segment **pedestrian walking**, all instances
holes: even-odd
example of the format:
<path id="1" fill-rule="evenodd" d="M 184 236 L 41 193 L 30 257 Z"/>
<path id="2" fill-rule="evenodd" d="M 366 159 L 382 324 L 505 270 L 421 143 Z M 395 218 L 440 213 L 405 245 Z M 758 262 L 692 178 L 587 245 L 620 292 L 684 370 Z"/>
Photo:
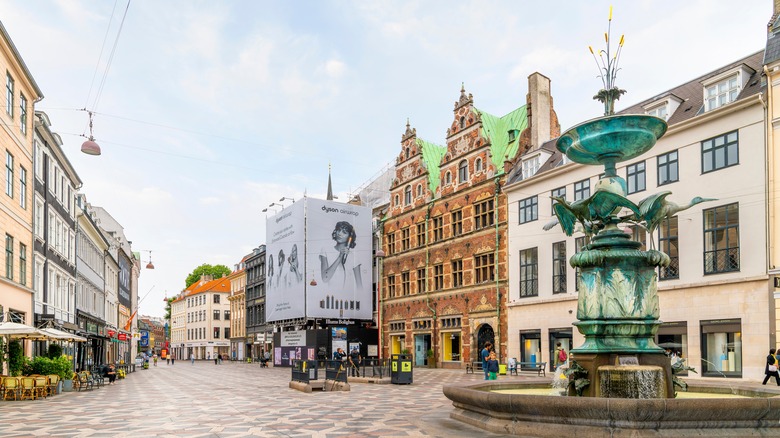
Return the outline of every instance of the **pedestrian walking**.
<path id="1" fill-rule="evenodd" d="M 153 356 L 153 360 L 155 368 L 157 366 L 158 358 L 158 357 L 156 353 Z"/>
<path id="2" fill-rule="evenodd" d="M 191 364 L 194 365 L 195 359 L 194 353 L 190 355 Z"/>
<path id="3" fill-rule="evenodd" d="M 173 356 L 171 356 L 171 364 L 172 366 L 175 365 L 175 357 Z"/>
<path id="4" fill-rule="evenodd" d="M 217 365 L 218 365 L 218 356 L 216 353 L 214 356 L 214 364 Z"/>
<path id="5" fill-rule="evenodd" d="M 170 365 L 170 356 L 166 356 L 166 365 Z"/>
<path id="6" fill-rule="evenodd" d="M 769 350 L 769 354 L 766 358 L 765 371 L 765 377 L 761 385 L 766 385 L 766 384 L 770 377 L 774 377 L 778 386 L 780 386 L 780 375 L 778 372 L 778 362 L 776 356 L 775 357 L 776 350 L 773 348 Z"/>

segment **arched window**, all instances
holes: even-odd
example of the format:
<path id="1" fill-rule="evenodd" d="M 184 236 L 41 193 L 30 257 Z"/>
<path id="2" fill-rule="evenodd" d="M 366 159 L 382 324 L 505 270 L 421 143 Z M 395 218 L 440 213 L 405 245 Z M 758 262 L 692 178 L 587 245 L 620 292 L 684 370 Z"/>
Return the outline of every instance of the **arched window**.
<path id="1" fill-rule="evenodd" d="M 477 158 L 475 161 L 475 172 L 479 172 L 483 170 L 482 161 L 482 159 L 481 158 Z"/>
<path id="2" fill-rule="evenodd" d="M 399 204 L 399 197 L 400 196 L 396 195 L 395 194 L 394 201 L 395 206 L 398 206 Z"/>
<path id="3" fill-rule="evenodd" d="M 417 186 L 417 197 L 421 197 L 422 195 L 422 186 L 423 185 L 419 184 Z"/>
<path id="4" fill-rule="evenodd" d="M 466 120 L 465 117 L 461 117 L 460 120 L 460 127 L 461 129 L 465 128 L 466 124 Z"/>
<path id="5" fill-rule="evenodd" d="M 405 159 L 408 159 L 410 155 L 410 149 L 407 147 L 405 150 Z"/>
<path id="6" fill-rule="evenodd" d="M 410 185 L 405 188 L 405 202 L 404 200 L 405 205 L 410 205 L 412 202 L 412 189 Z"/>
<path id="7" fill-rule="evenodd" d="M 458 182 L 460 183 L 464 183 L 468 181 L 468 162 L 467 160 L 463 160 L 459 163 L 458 168 Z"/>
<path id="8" fill-rule="evenodd" d="M 445 175 L 445 185 L 448 185 L 452 183 L 452 179 L 451 172 L 447 171 Z"/>

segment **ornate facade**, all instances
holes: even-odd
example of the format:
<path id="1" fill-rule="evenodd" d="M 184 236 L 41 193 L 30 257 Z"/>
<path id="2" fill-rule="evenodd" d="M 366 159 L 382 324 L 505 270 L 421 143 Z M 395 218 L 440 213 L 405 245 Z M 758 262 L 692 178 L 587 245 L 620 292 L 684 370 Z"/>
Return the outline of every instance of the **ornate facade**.
<path id="1" fill-rule="evenodd" d="M 388 211 L 382 227 L 384 253 L 380 299 L 383 357 L 404 352 L 413 353 L 416 366 L 461 367 L 464 362 L 476 360 L 484 343 L 490 341 L 501 358 L 506 355 L 507 240 L 507 203 L 501 188 L 505 181 L 505 169 L 529 143 L 530 110 L 533 106 L 550 113 L 548 125 L 540 128 L 551 131 L 558 129 L 548 91 L 547 96 L 532 95 L 528 103 L 499 118 L 475 107 L 473 97 L 462 88 L 460 98 L 455 102 L 452 122 L 447 131 L 446 147 L 421 139 L 408 123 L 401 140 L 401 152 L 397 158 Z M 550 81 L 536 73 L 529 78 L 529 87 L 533 81 Z"/>

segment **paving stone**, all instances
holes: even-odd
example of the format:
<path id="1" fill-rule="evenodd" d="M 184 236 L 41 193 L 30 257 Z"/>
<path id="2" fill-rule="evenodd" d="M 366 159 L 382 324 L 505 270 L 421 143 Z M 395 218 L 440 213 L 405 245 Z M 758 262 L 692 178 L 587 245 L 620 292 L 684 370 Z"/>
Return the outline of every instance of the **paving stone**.
<path id="1" fill-rule="evenodd" d="M 241 436 L 318 438 L 333 437 L 501 437 L 450 419 L 452 404 L 442 393 L 442 385 L 482 381 L 481 375 L 466 374 L 461 370 L 415 369 L 413 385 L 381 385 L 353 382 L 349 392 L 314 392 L 307 394 L 289 389 L 290 372 L 288 368 L 260 368 L 258 364 L 230 363 L 215 367 L 212 362 L 201 362 L 194 365 L 170 366 L 164 365 L 132 373 L 115 384 L 88 391 L 67 393 L 35 401 L 0 401 L 0 437 L 56 436 L 61 437 L 224 437 Z"/>

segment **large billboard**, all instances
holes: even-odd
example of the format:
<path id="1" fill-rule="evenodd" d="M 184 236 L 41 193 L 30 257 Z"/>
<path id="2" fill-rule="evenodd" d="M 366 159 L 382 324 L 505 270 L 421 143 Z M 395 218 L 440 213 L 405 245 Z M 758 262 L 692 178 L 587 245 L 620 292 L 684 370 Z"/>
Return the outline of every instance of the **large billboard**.
<path id="1" fill-rule="evenodd" d="M 372 266 L 371 209 L 366 207 L 309 198 L 304 198 L 267 220 L 266 285 L 266 318 L 269 322 L 302 317 L 311 318 L 372 319 Z"/>
<path id="2" fill-rule="evenodd" d="M 308 272 L 315 278 L 316 286 L 307 285 L 307 317 L 322 318 L 363 319 L 372 319 L 372 266 L 371 209 L 366 207 L 308 198 L 306 212 L 307 251 L 306 258 Z"/>
<path id="3" fill-rule="evenodd" d="M 304 202 L 300 201 L 286 208 L 266 221 L 266 316 L 267 321 L 274 321 L 305 317 L 305 286 L 304 247 L 305 243 L 304 226 Z"/>

